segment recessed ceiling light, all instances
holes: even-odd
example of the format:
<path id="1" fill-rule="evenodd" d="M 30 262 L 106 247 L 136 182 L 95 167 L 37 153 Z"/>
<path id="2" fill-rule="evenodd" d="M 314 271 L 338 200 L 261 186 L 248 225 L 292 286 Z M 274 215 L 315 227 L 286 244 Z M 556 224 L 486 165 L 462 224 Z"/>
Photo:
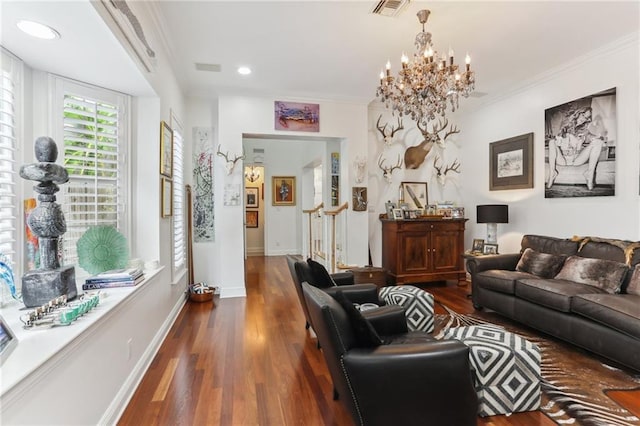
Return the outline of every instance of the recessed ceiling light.
<path id="1" fill-rule="evenodd" d="M 251 74 L 251 70 L 250 68 L 245 66 L 242 66 L 237 69 L 238 73 L 242 75 L 247 75 Z"/>
<path id="2" fill-rule="evenodd" d="M 22 20 L 17 23 L 17 27 L 21 30 L 27 34 L 38 38 L 50 40 L 53 39 L 60 38 L 60 34 L 54 29 L 46 25 L 37 22 L 25 20 Z"/>

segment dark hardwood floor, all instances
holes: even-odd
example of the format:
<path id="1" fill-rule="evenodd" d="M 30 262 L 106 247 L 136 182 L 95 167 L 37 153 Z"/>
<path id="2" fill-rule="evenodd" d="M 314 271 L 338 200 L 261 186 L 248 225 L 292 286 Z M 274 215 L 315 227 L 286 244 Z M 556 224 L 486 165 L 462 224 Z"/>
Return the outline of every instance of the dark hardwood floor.
<path id="1" fill-rule="evenodd" d="M 214 303 L 187 303 L 169 333 L 118 424 L 125 425 L 352 425 L 351 420 L 339 401 L 333 401 L 331 379 L 312 332 L 305 330 L 303 316 L 284 256 L 269 257 L 250 257 L 246 263 L 247 298 L 214 299 Z M 460 313 L 474 311 L 467 296 L 469 288 L 450 281 L 445 285 L 431 285 L 427 287 L 435 298 Z M 539 411 L 478 419 L 478 425 L 554 425 L 552 421 Z M 620 392 L 619 400 L 640 407 L 640 393 Z M 451 401 L 450 409 L 455 409 L 455 401 Z"/>

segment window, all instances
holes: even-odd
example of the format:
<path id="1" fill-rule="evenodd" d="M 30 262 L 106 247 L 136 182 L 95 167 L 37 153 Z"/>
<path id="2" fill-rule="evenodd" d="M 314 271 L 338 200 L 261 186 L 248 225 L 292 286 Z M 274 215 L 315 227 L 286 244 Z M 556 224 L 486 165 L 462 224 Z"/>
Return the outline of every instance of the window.
<path id="1" fill-rule="evenodd" d="M 21 273 L 19 248 L 18 213 L 17 179 L 18 115 L 19 98 L 22 73 L 22 63 L 4 50 L 0 50 L 1 57 L 0 94 L 0 253 L 6 256 L 6 260 L 10 262 L 15 277 L 19 277 Z M 0 302 L 6 302 L 5 284 L 0 281 L 2 288 L 0 295 Z"/>
<path id="2" fill-rule="evenodd" d="M 73 82 L 55 76 L 56 90 L 56 116 L 62 122 L 55 129 L 61 129 L 62 133 L 58 138 L 59 151 L 63 151 L 63 162 L 69 174 L 69 182 L 61 186 L 62 206 L 68 230 L 63 236 L 63 258 L 66 265 L 79 263 L 75 244 L 90 226 L 99 225 L 112 225 L 127 237 L 128 173 L 126 163 L 128 148 L 128 109 L 129 97 L 118 93 Z M 60 148 L 59 138 L 63 140 L 63 149 Z M 76 270 L 76 275 L 84 275 L 80 272 Z"/>
<path id="3" fill-rule="evenodd" d="M 171 126 L 173 130 L 173 262 L 174 280 L 177 273 L 185 268 L 185 222 L 184 199 L 183 162 L 183 129 L 181 123 L 172 112 L 171 117 Z"/>

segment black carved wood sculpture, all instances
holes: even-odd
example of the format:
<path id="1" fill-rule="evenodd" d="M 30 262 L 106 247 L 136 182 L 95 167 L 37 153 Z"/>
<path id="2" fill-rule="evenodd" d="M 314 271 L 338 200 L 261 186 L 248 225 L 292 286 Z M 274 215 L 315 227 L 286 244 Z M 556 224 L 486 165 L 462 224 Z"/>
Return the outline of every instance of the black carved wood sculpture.
<path id="1" fill-rule="evenodd" d="M 420 144 L 410 147 L 405 152 L 404 159 L 405 169 L 417 169 L 421 165 L 432 148 L 434 143 L 438 143 L 443 144 L 450 135 L 461 132 L 456 127 L 452 125 L 449 131 L 441 139 L 440 134 L 448 125 L 448 119 L 444 119 L 444 121 L 440 120 L 436 123 L 433 124 L 431 131 L 421 127 L 418 121 L 417 126 L 424 138 Z"/>

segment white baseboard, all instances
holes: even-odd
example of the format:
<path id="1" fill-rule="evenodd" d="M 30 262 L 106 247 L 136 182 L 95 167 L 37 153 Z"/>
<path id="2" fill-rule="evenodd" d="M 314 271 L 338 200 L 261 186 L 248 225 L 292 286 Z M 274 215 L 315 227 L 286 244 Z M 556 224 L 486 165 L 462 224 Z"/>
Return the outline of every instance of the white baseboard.
<path id="1" fill-rule="evenodd" d="M 120 389 L 103 415 L 98 424 L 103 425 L 115 425 L 119 420 L 157 353 L 186 301 L 186 297 L 180 297 L 176 303 L 168 316 L 141 357 L 131 373 Z"/>

